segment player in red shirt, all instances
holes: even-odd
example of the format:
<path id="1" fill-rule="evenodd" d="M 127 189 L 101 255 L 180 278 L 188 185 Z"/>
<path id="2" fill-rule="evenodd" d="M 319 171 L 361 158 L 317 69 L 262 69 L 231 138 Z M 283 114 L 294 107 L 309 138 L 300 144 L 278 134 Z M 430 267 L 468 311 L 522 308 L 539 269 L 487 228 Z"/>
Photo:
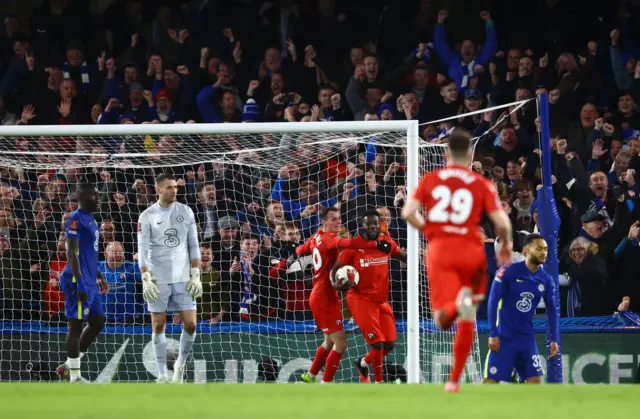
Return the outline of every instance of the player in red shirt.
<path id="1" fill-rule="evenodd" d="M 375 249 L 379 252 L 387 254 L 391 251 L 391 243 L 383 238 L 366 241 L 340 238 L 337 234 L 341 227 L 340 210 L 333 208 L 322 208 L 320 212 L 321 229 L 304 244 L 297 248 L 296 252 L 299 256 L 311 254 L 314 268 L 314 285 L 309 301 L 312 312 L 317 325 L 325 334 L 324 342 L 319 346 L 309 371 L 302 375 L 302 381 L 309 383 L 315 382 L 320 369 L 324 366 L 323 382 L 331 382 L 336 374 L 340 360 L 347 347 L 347 343 L 343 328 L 342 305 L 337 292 L 332 286 L 330 278 L 331 270 L 335 264 L 340 249 L 348 248 L 356 246 L 360 248 Z"/>
<path id="2" fill-rule="evenodd" d="M 359 273 L 359 283 L 353 287 L 351 282 L 344 284 L 334 283 L 334 287 L 342 289 L 349 289 L 347 296 L 347 303 L 350 311 L 371 349 L 366 356 L 357 360 L 355 364 L 359 372 L 361 381 L 366 383 L 370 382 L 368 365 L 372 365 L 376 383 L 382 382 L 382 368 L 383 358 L 393 350 L 396 338 L 396 330 L 395 319 L 390 305 L 388 301 L 389 289 L 389 261 L 391 257 L 406 262 L 406 252 L 399 247 L 397 243 L 387 236 L 381 234 L 380 216 L 376 210 L 369 210 L 363 215 L 360 236 L 354 239 L 358 245 L 357 249 L 348 249 L 341 252 L 337 262 L 332 271 L 335 279 L 335 272 L 342 266 L 349 265 L 354 267 Z M 376 249 L 364 249 L 368 240 L 385 240 L 391 243 L 391 250 L 389 254 Z"/>
<path id="3" fill-rule="evenodd" d="M 432 308 L 436 325 L 446 331 L 458 320 L 457 330 L 454 342 L 454 362 L 445 391 L 459 392 L 459 381 L 472 346 L 476 307 L 484 300 L 487 280 L 487 262 L 479 227 L 483 214 L 487 214 L 494 226 L 500 240 L 504 245 L 497 255 L 499 264 L 510 263 L 512 245 L 511 226 L 508 216 L 503 210 L 495 188 L 491 182 L 468 169 L 472 154 L 470 150 L 471 138 L 467 132 L 456 129 L 449 138 L 446 167 L 426 174 L 421 180 L 413 196 L 407 200 L 401 216 L 426 236 L 429 244 L 428 258 L 426 262 Z M 424 205 L 425 221 L 418 211 Z"/>

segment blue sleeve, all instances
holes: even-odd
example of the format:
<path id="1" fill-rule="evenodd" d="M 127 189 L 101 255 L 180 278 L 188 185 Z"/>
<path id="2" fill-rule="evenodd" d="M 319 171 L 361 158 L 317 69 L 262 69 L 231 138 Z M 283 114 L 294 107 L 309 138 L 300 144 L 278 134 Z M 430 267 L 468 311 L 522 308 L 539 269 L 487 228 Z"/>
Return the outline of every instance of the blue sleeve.
<path id="1" fill-rule="evenodd" d="M 618 48 L 614 46 L 610 46 L 610 55 L 613 72 L 616 83 L 619 90 L 628 90 L 631 86 L 633 82 L 633 78 L 626 70 L 626 63 L 622 63 L 622 58 L 620 52 Z"/>
<path id="2" fill-rule="evenodd" d="M 271 195 L 272 200 L 282 201 L 282 187 L 283 179 L 279 178 L 278 178 L 274 184 Z"/>
<path id="3" fill-rule="evenodd" d="M 222 119 L 211 100 L 214 92 L 213 86 L 205 86 L 198 94 L 196 98 L 196 102 L 199 110 L 205 123 L 220 123 Z"/>
<path id="4" fill-rule="evenodd" d="M 589 159 L 588 163 L 587 168 L 588 173 L 591 173 L 595 171 L 600 169 L 600 161 L 597 159 Z"/>
<path id="5" fill-rule="evenodd" d="M 304 209 L 299 200 L 290 200 L 282 198 L 281 201 L 285 213 L 289 218 L 290 220 L 294 220 L 300 216 Z"/>
<path id="6" fill-rule="evenodd" d="M 454 56 L 452 52 L 447 44 L 445 33 L 445 24 L 436 24 L 434 32 L 434 38 L 435 48 L 438 55 L 445 66 L 449 67 L 454 60 Z"/>
<path id="7" fill-rule="evenodd" d="M 159 80 L 155 79 L 152 86 L 152 94 L 154 99 L 154 101 L 156 96 L 159 91 L 160 90 L 165 87 L 165 84 L 163 79 Z"/>
<path id="8" fill-rule="evenodd" d="M 505 293 L 506 287 L 505 281 L 507 276 L 506 268 L 502 267 L 497 273 L 492 284 L 489 296 L 488 305 L 488 318 L 490 330 L 489 333 L 489 337 L 494 337 L 498 336 L 498 308 L 500 300 L 502 299 Z"/>
<path id="9" fill-rule="evenodd" d="M 547 280 L 547 284 L 546 291 L 543 298 L 544 300 L 549 323 L 549 327 L 551 331 L 551 340 L 554 342 L 558 342 L 559 324 L 559 320 L 558 309 L 554 295 L 555 295 L 555 284 L 552 278 L 548 275 L 546 275 Z"/>
<path id="10" fill-rule="evenodd" d="M 147 122 L 151 122 L 159 118 L 157 113 L 157 109 L 154 105 L 153 107 L 148 108 L 147 117 Z"/>
<path id="11" fill-rule="evenodd" d="M 105 90 L 105 94 L 108 100 L 112 98 L 115 98 L 121 101 L 123 100 L 120 96 L 120 92 L 118 88 L 118 83 L 116 78 L 114 76 L 114 78 L 106 80 Z"/>
<path id="12" fill-rule="evenodd" d="M 476 64 L 485 65 L 497 52 L 497 37 L 496 32 L 493 21 L 490 20 L 486 22 L 486 38 L 482 53 L 481 53 L 480 57 L 476 60 Z"/>
<path id="13" fill-rule="evenodd" d="M 632 245 L 632 241 L 627 237 L 623 237 L 625 238 L 618 244 L 614 251 L 614 259 L 619 259 L 622 255 L 626 248 Z"/>

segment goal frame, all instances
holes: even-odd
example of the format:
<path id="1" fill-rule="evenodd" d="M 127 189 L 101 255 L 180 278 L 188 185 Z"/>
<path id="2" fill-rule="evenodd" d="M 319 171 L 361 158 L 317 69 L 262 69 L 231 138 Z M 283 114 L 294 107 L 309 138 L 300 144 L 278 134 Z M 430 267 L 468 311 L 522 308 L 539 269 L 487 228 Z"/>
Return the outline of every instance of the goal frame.
<path id="1" fill-rule="evenodd" d="M 26 136 L 35 137 L 46 136 L 50 137 L 115 136 L 138 136 L 236 134 L 272 134 L 330 132 L 350 133 L 367 132 L 399 132 L 406 131 L 407 144 L 406 163 L 406 188 L 408 196 L 417 188 L 419 180 L 419 122 L 414 120 L 397 121 L 347 121 L 319 122 L 239 123 L 213 124 L 140 124 L 105 125 L 70 125 L 0 126 L 0 138 Z M 419 312 L 419 231 L 407 224 L 407 355 L 406 359 L 407 373 L 407 383 L 416 384 L 420 382 L 420 335 Z M 15 156 L 35 154 L 33 152 L 10 152 Z M 126 153 L 117 155 L 126 157 Z"/>

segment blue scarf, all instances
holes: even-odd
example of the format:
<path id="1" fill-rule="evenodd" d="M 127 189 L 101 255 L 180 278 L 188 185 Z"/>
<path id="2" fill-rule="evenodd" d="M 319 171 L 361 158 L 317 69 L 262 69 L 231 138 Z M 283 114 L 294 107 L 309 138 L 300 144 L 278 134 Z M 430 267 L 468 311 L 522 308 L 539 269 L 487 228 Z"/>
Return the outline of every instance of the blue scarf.
<path id="1" fill-rule="evenodd" d="M 241 300 L 239 313 L 247 315 L 249 314 L 249 305 L 253 303 L 257 299 L 256 295 L 252 293 L 252 287 L 251 274 L 249 269 L 250 267 L 245 263 L 244 259 L 245 255 L 243 251 L 240 254 L 240 262 L 243 274 L 244 280 L 243 295 Z"/>
<path id="2" fill-rule="evenodd" d="M 572 280 L 568 290 L 567 301 L 567 317 L 576 317 L 575 311 L 581 309 L 581 294 L 579 285 L 577 281 Z"/>
<path id="3" fill-rule="evenodd" d="M 84 61 L 81 66 L 81 74 L 82 90 L 85 94 L 89 90 L 90 84 L 90 80 L 88 68 L 86 61 Z M 63 79 L 67 79 L 71 78 L 69 70 L 69 63 L 65 61 L 62 69 L 63 75 Z"/>

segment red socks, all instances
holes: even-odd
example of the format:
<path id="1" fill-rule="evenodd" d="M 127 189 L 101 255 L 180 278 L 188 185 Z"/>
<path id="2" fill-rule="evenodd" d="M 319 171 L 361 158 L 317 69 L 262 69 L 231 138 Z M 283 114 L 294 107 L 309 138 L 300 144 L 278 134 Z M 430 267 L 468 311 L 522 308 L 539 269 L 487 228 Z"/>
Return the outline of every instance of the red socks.
<path id="1" fill-rule="evenodd" d="M 371 366 L 373 370 L 375 382 L 383 382 L 382 374 L 383 350 L 379 349 L 371 348 L 370 352 L 365 356 L 365 362 Z"/>
<path id="2" fill-rule="evenodd" d="M 451 370 L 449 381 L 456 383 L 459 382 L 465 367 L 467 358 L 472 348 L 474 328 L 474 322 L 467 320 L 460 320 L 457 325 L 457 329 L 454 341 L 453 350 L 454 357 L 453 362 L 453 366 Z"/>
<path id="3" fill-rule="evenodd" d="M 342 354 L 335 352 L 337 351 L 331 350 L 326 360 L 326 364 L 323 376 L 323 382 L 332 382 L 337 371 L 338 370 Z"/>
<path id="4" fill-rule="evenodd" d="M 331 351 L 327 351 L 321 344 L 317 350 L 311 366 L 309 372 L 311 374 L 316 377 L 320 371 L 325 364 L 325 362 Z"/>

